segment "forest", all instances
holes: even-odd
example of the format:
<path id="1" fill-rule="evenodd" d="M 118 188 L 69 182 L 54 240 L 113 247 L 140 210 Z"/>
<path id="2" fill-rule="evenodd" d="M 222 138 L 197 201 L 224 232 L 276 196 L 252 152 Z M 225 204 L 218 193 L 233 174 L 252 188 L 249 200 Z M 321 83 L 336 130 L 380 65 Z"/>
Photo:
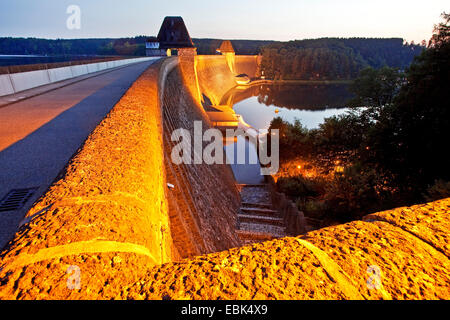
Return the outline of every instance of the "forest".
<path id="1" fill-rule="evenodd" d="M 354 79 L 362 69 L 368 67 L 379 68 L 385 66 L 404 69 L 410 65 L 414 58 L 422 52 L 424 45 L 420 45 L 404 43 L 403 39 L 397 38 L 384 39 L 372 38 L 320 38 L 322 39 L 304 40 L 272 43 L 262 48 L 262 60 L 261 69 L 267 79 L 282 80 L 343 80 Z"/>
<path id="2" fill-rule="evenodd" d="M 138 36 L 133 38 L 106 39 L 58 39 L 54 40 L 33 38 L 12 38 L 8 37 L 0 38 L 0 54 L 7 55 L 113 55 L 136 56 L 145 56 L 145 41 L 148 36 Z M 258 54 L 263 46 L 273 43 L 273 41 L 245 40 L 233 40 L 233 45 L 237 54 L 246 55 L 254 55 Z M 217 39 L 197 39 L 193 39 L 194 44 L 197 48 L 199 54 L 215 54 L 217 49 L 223 40 Z"/>
<path id="3" fill-rule="evenodd" d="M 350 86 L 354 96 L 348 104 L 355 108 L 346 114 L 325 119 L 318 129 L 307 130 L 298 120 L 295 124 L 288 123 L 279 118 L 272 120 L 271 129 L 280 129 L 280 159 L 282 167 L 291 166 L 285 175 L 281 174 L 277 181 L 277 187 L 294 200 L 306 216 L 332 223 L 359 219 L 366 214 L 392 208 L 442 199 L 450 196 L 450 172 L 448 164 L 448 140 L 450 136 L 450 92 L 447 87 L 450 82 L 450 14 L 443 14 L 444 22 L 436 25 L 434 33 L 426 48 L 413 61 L 409 68 L 403 71 L 386 66 L 377 69 L 370 67 L 362 70 Z"/>
<path id="4" fill-rule="evenodd" d="M 299 80 L 330 80 L 353 79 L 365 67 L 370 66 L 376 68 L 383 66 L 396 67 L 402 69 L 408 66 L 416 55 L 420 54 L 424 47 L 413 44 L 404 44 L 402 39 L 377 39 L 355 38 L 347 39 L 326 38 L 313 40 L 300 40 L 288 42 L 265 41 L 259 40 L 231 40 L 237 55 L 251 55 L 262 54 L 262 68 L 267 79 Z M 7 55 L 94 55 L 145 56 L 145 41 L 148 36 L 139 36 L 132 38 L 108 39 L 58 39 L 54 40 L 31 38 L 0 38 L 0 54 Z M 194 39 L 193 40 L 199 54 L 215 54 L 223 39 Z"/>
<path id="5" fill-rule="evenodd" d="M 56 40 L 32 38 L 14 38 L 8 37 L 0 38 L 0 54 L 7 55 L 118 55 L 141 56 L 145 55 L 145 36 L 139 36 L 134 38 L 110 39 L 56 39 Z"/>

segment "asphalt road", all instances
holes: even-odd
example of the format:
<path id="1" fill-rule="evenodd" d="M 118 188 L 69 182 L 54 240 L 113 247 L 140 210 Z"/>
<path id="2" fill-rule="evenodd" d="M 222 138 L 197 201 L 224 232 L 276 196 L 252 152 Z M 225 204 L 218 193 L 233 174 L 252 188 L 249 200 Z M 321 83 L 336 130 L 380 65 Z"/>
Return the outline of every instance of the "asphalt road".
<path id="1" fill-rule="evenodd" d="M 88 136 L 108 113 L 142 72 L 148 68 L 155 60 L 135 64 L 93 77 L 47 93 L 0 108 L 0 200 L 13 189 L 38 188 L 21 210 L 0 212 L 0 250 L 12 238 L 24 216 L 36 199 L 44 193 Z"/>

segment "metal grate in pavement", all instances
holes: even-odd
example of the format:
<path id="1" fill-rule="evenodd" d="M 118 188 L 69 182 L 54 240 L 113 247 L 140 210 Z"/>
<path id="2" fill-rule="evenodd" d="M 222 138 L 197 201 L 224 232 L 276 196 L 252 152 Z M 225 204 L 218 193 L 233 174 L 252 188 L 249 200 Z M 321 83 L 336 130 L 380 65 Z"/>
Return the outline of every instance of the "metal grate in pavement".
<path id="1" fill-rule="evenodd" d="M 39 188 L 28 188 L 26 189 L 14 189 L 9 192 L 0 202 L 0 212 L 13 211 L 21 209 L 35 192 Z"/>

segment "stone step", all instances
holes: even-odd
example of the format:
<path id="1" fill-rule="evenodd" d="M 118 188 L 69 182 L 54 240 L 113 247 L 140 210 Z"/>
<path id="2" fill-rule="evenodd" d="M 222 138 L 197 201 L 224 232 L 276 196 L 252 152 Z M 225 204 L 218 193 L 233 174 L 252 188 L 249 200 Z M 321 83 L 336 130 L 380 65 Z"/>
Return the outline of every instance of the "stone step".
<path id="1" fill-rule="evenodd" d="M 256 203 L 246 202 L 242 202 L 242 207 L 255 208 L 259 208 L 270 209 L 272 208 L 272 204 L 270 203 Z"/>
<path id="2" fill-rule="evenodd" d="M 252 233 L 258 236 L 265 236 L 275 238 L 284 237 L 286 236 L 285 227 L 279 226 L 269 225 L 271 224 L 256 223 L 240 222 L 239 225 L 239 231 L 247 231 Z"/>
<path id="3" fill-rule="evenodd" d="M 275 238 L 274 237 L 270 235 L 262 233 L 257 233 L 245 230 L 238 230 L 236 231 L 241 240 L 244 244 L 249 243 L 253 243 L 271 240 Z"/>
<path id="4" fill-rule="evenodd" d="M 235 184 L 238 186 L 242 188 L 267 188 L 267 184 Z"/>
<path id="5" fill-rule="evenodd" d="M 271 198 L 268 192 L 256 191 L 248 192 L 244 190 L 245 191 L 241 191 L 241 198 L 242 202 L 249 203 L 271 203 Z"/>
<path id="6" fill-rule="evenodd" d="M 275 210 L 263 208 L 253 207 L 241 207 L 240 209 L 243 214 L 258 215 L 262 215 L 270 217 L 277 217 L 279 213 Z"/>
<path id="7" fill-rule="evenodd" d="M 252 223 L 260 223 L 273 225 L 277 226 L 281 226 L 285 225 L 283 219 L 276 217 L 274 217 L 259 215 L 239 214 L 238 213 L 238 218 L 241 223 L 243 222 Z"/>
<path id="8" fill-rule="evenodd" d="M 241 239 L 241 242 L 243 246 L 247 246 L 251 245 L 255 243 L 261 242 L 263 241 L 251 239 Z"/>

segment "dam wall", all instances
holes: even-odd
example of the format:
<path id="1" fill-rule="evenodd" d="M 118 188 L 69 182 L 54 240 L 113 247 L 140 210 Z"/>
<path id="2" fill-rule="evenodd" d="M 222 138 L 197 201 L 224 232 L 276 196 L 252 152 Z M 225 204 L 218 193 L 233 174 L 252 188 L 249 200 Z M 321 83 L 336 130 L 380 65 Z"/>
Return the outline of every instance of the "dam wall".
<path id="1" fill-rule="evenodd" d="M 226 57 L 221 55 L 205 56 L 200 55 L 196 57 L 195 61 L 199 88 L 202 94 L 209 98 L 213 105 L 219 105 L 223 97 L 228 91 L 236 86 L 235 76 L 244 73 L 253 78 L 257 76 L 258 68 L 258 56 L 235 56 L 235 65 L 236 73 L 233 73 L 230 69 L 227 62 Z"/>
<path id="2" fill-rule="evenodd" d="M 359 300 L 450 299 L 450 248 L 448 244 L 450 223 L 449 213 L 450 197 L 436 202 L 394 209 L 366 216 L 363 220 L 313 231 L 298 237 L 287 237 L 182 261 L 176 264 L 170 263 L 150 269 L 140 282 L 132 285 L 125 297 L 129 299 L 141 298 L 148 299 L 237 299 L 250 300 L 281 299 L 310 300 L 337 299 Z"/>
<path id="3" fill-rule="evenodd" d="M 196 72 L 193 62 L 174 57 L 158 61 L 143 73 L 88 138 L 50 188 L 30 209 L 15 236 L 4 249 L 0 257 L 0 298 L 22 297 L 21 291 L 31 289 L 35 299 L 44 298 L 62 290 L 64 299 L 78 297 L 77 290 L 67 290 L 67 279 L 79 272 L 82 277 L 82 288 L 111 297 L 107 284 L 132 283 L 142 271 L 152 265 L 157 265 L 187 257 L 225 250 L 240 245 L 240 240 L 235 232 L 236 214 L 241 203 L 231 169 L 226 165 L 173 165 L 170 159 L 172 144 L 170 137 L 173 129 L 182 128 L 192 131 L 194 119 L 202 122 L 203 130 L 210 128 L 209 121 L 199 101 Z M 10 281 L 15 282 L 13 294 L 6 284 Z"/>
<path id="4" fill-rule="evenodd" d="M 169 74 L 163 96 L 163 112 L 165 161 L 168 183 L 175 185 L 169 192 L 169 209 L 174 237 L 175 244 L 181 256 L 186 257 L 220 251 L 241 245 L 235 230 L 237 214 L 240 206 L 240 198 L 231 169 L 227 164 L 207 164 L 203 161 L 197 164 L 193 162 L 189 164 L 184 163 L 174 164 L 171 159 L 171 151 L 179 141 L 172 141 L 171 136 L 174 130 L 181 128 L 187 130 L 194 138 L 194 121 L 201 125 L 203 132 L 211 127 L 209 120 L 197 98 L 197 92 L 195 84 L 195 74 L 192 63 L 181 59 L 180 64 Z M 203 141 L 203 148 L 207 143 Z"/>
<path id="5" fill-rule="evenodd" d="M 68 290 L 66 280 L 72 272 L 81 274 L 84 289 L 102 291 L 107 295 L 109 282 L 120 282 L 135 279 L 137 273 L 151 265 L 158 265 L 181 258 L 172 240 L 167 200 L 162 133 L 162 116 L 158 90 L 176 63 L 173 58 L 155 63 L 143 73 L 89 137 L 51 187 L 30 209 L 14 239 L 5 247 L 0 260 L 1 280 L 18 282 L 17 298 L 24 287 L 32 288 L 35 300 L 47 296 L 46 290 Z M 65 298 L 73 297 L 77 290 L 69 290 Z M 4 298 L 5 288 L 2 284 L 0 296 Z"/>
<path id="6" fill-rule="evenodd" d="M 260 58 L 259 56 L 251 55 L 243 55 L 241 56 L 236 56 L 235 59 L 235 66 L 236 74 L 247 74 L 250 78 L 254 78 L 259 76 L 259 72 Z"/>
<path id="7" fill-rule="evenodd" d="M 0 273 L 0 299 L 132 299 L 167 300 L 184 299 L 267 300 L 277 299 L 316 300 L 333 299 L 359 300 L 450 299 L 450 257 L 449 238 L 450 220 L 449 216 L 450 198 L 410 207 L 404 207 L 368 215 L 362 220 L 313 231 L 298 237 L 288 237 L 167 263 L 157 266 L 134 260 L 121 260 L 110 255 L 112 267 L 104 262 L 104 253 L 87 256 L 77 262 L 82 266 L 80 289 L 67 289 L 67 283 L 72 277 L 65 272 L 68 263 L 74 263 L 66 259 L 41 261 L 25 268 L 11 267 L 3 264 Z M 103 269 L 114 272 L 114 277 L 110 277 Z M 85 265 L 98 266 L 88 270 Z M 8 253 L 7 258 L 18 258 Z"/>
<path id="8" fill-rule="evenodd" d="M 0 254 L 0 299 L 450 299 L 450 261 L 449 260 L 450 198 L 417 206 L 399 208 L 369 215 L 362 220 L 312 231 L 298 237 L 288 237 L 241 247 L 234 231 L 235 216 L 239 201 L 235 184 L 228 166 L 195 164 L 175 165 L 170 160 L 172 147 L 171 134 L 175 128 L 184 128 L 193 133 L 193 120 L 200 121 L 204 130 L 211 126 L 200 103 L 202 91 L 218 97 L 232 85 L 232 75 L 222 66 L 221 59 L 214 57 L 209 60 L 201 58 L 201 67 L 195 68 L 195 61 L 172 58 L 162 59 L 146 70 L 89 137 L 52 186 L 32 207 L 15 237 Z M 206 83 L 207 77 L 202 73 L 225 79 L 225 83 Z M 214 76 L 214 70 L 225 73 Z"/>

